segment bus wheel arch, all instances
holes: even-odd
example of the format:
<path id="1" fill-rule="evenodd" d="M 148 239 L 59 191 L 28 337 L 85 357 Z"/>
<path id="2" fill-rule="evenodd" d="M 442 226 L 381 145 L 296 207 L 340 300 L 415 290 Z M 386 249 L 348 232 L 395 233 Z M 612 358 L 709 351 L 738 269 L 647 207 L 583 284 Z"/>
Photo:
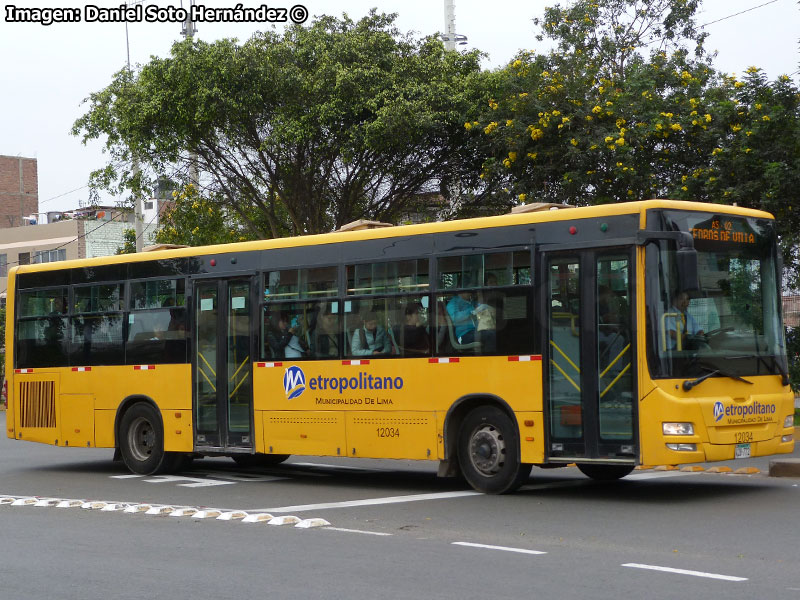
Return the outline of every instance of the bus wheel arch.
<path id="1" fill-rule="evenodd" d="M 160 410 L 151 398 L 144 396 L 130 396 L 121 403 L 118 410 L 115 424 L 116 440 L 116 451 L 126 466 L 131 472 L 143 475 L 152 475 L 173 472 L 185 465 L 184 454 L 164 451 L 164 426 Z"/>
<path id="2" fill-rule="evenodd" d="M 456 402 L 448 412 L 445 423 L 444 434 L 446 464 L 452 472 L 456 467 L 471 486 L 482 492 L 497 494 L 513 491 L 526 480 L 530 472 L 531 465 L 522 464 L 520 458 L 520 435 L 513 411 L 501 397 L 484 394 L 464 396 Z M 440 465 L 440 474 L 444 469 Z"/>

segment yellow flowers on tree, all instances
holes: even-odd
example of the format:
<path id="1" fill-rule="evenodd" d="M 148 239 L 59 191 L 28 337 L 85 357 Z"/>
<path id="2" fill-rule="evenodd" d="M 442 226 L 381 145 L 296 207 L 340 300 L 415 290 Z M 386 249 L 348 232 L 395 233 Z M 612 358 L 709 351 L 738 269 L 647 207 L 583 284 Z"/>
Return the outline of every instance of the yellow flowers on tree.
<path id="1" fill-rule="evenodd" d="M 177 244 L 195 246 L 246 241 L 257 237 L 241 225 L 236 216 L 228 213 L 223 203 L 211 198 L 201 196 L 196 186 L 189 184 L 172 193 L 172 202 L 166 203 L 166 208 L 160 217 L 161 227 L 156 234 L 156 243 Z"/>

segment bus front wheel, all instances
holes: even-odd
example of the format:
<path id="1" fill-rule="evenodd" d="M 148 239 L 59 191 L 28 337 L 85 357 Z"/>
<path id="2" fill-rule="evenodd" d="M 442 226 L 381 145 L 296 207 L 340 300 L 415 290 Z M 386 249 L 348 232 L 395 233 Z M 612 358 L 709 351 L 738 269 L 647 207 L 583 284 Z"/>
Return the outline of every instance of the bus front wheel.
<path id="1" fill-rule="evenodd" d="M 137 403 L 124 413 L 120 425 L 120 450 L 124 464 L 131 472 L 144 475 L 151 475 L 169 471 L 177 467 L 182 455 L 175 453 L 168 453 L 164 451 L 164 436 L 160 418 L 155 408 L 148 403 Z"/>
<path id="2" fill-rule="evenodd" d="M 521 464 L 519 458 L 519 439 L 513 423 L 509 416 L 497 407 L 485 406 L 474 409 L 468 414 L 461 426 L 458 441 L 458 457 L 463 476 L 472 487 L 478 491 L 491 494 L 500 494 L 514 491 L 527 480 L 531 469 L 531 464 Z"/>

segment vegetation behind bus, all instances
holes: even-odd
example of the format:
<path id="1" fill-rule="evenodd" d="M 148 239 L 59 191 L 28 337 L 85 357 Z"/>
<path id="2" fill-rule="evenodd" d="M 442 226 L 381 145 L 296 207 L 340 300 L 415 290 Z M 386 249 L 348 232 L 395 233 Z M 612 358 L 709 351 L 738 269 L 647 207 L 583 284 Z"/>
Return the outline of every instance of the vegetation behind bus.
<path id="1" fill-rule="evenodd" d="M 785 75 L 770 83 L 762 70 L 750 68 L 741 80 L 716 71 L 703 45 L 704 29 L 696 27 L 697 0 L 657 0 L 640 13 L 641 0 L 579 0 L 566 7 L 549 8 L 537 25 L 558 46 L 548 54 L 521 53 L 500 70 L 479 72 L 478 53 L 445 53 L 438 41 L 399 34 L 391 16 L 371 14 L 358 22 L 324 16 L 308 28 L 290 27 L 284 35 L 265 34 L 239 46 L 230 41 L 176 43 L 169 59 L 154 58 L 131 79 L 124 70 L 105 89 L 91 96 L 89 109 L 72 130 L 85 140 L 107 135 L 112 162 L 93 176 L 94 186 L 117 191 L 148 185 L 123 167 L 134 150 L 153 178 L 164 174 L 185 182 L 189 152 L 196 150 L 204 176 L 212 178 L 211 192 L 203 195 L 215 218 L 195 223 L 191 214 L 179 211 L 167 218 L 171 242 L 197 244 L 223 231 L 212 223 L 222 218 L 227 234 L 259 238 L 328 230 L 358 218 L 399 221 L 405 203 L 421 191 L 441 193 L 445 201 L 437 216 L 499 213 L 520 202 L 545 201 L 591 204 L 660 197 L 731 203 L 775 213 L 786 266 L 796 284 L 800 261 L 794 260 L 800 229 L 800 211 L 794 210 L 800 188 L 800 95 L 797 85 Z M 213 156 L 234 156 L 251 149 L 264 159 L 263 167 L 234 170 Z M 350 176 L 339 186 L 332 174 Z M 636 26 L 614 28 L 633 19 Z M 265 131 L 264 139 L 248 132 Z"/>
<path id="2" fill-rule="evenodd" d="M 394 26 L 394 16 L 371 13 L 356 23 L 348 18 L 320 17 L 310 27 L 290 26 L 282 34 L 266 30 L 240 45 L 231 39 L 207 43 L 194 39 L 174 44 L 170 58 L 154 58 L 136 74 L 120 70 L 108 87 L 91 95 L 89 111 L 74 123 L 73 133 L 86 141 L 107 135 L 106 147 L 113 162 L 92 175 L 93 186 L 117 191 L 146 188 L 164 173 L 184 179 L 192 151 L 222 214 L 235 215 L 239 225 L 255 236 L 270 237 L 324 232 L 361 217 L 385 221 L 398 215 L 405 203 L 421 192 L 438 192 L 443 178 L 461 179 L 476 171 L 462 152 L 467 137 L 462 125 L 481 91 L 472 84 L 480 72 L 480 52 L 446 53 L 439 40 L 402 35 Z M 130 159 L 135 153 L 143 169 L 137 176 L 130 168 Z"/>

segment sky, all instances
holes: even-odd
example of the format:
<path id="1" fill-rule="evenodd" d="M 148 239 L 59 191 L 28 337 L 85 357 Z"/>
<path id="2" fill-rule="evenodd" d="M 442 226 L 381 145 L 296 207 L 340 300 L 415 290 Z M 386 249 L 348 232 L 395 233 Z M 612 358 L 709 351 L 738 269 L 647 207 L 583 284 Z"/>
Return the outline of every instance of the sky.
<path id="1" fill-rule="evenodd" d="M 99 140 L 86 145 L 70 134 L 71 124 L 89 108 L 83 101 L 93 92 L 103 89 L 126 63 L 128 47 L 132 65 L 147 63 L 151 56 L 168 56 L 171 44 L 180 38 L 181 23 L 132 22 L 124 23 L 85 22 L 87 4 L 64 0 L 57 2 L 17 0 L 12 5 L 22 8 L 76 8 L 83 22 L 48 24 L 8 22 L 8 3 L 3 3 L 0 27 L 0 154 L 38 158 L 39 212 L 71 210 L 89 201 L 88 178 L 91 171 L 107 164 Z M 771 81 L 785 73 L 800 82 L 800 5 L 797 0 L 704 0 L 696 21 L 710 34 L 705 47 L 718 53 L 714 64 L 719 70 L 740 75 L 752 64 L 763 69 Z M 456 32 L 469 40 L 460 49 L 478 48 L 489 55 L 482 65 L 489 70 L 506 64 L 520 49 L 546 51 L 548 47 L 536 40 L 532 19 L 543 16 L 544 7 L 556 4 L 558 0 L 455 0 Z M 388 13 L 398 13 L 396 24 L 401 31 L 414 31 L 420 36 L 444 31 L 444 0 L 242 0 L 243 5 L 290 9 L 300 3 L 310 16 L 346 13 L 356 21 L 372 8 Z M 265 25 L 248 23 L 199 23 L 196 36 L 206 42 L 231 36 L 244 41 Z M 224 0 L 196 0 L 197 4 L 209 7 L 233 6 L 236 2 Z M 145 0 L 162 8 L 181 7 L 181 0 Z M 94 0 L 100 8 L 119 7 L 125 0 Z M 121 199 L 103 195 L 102 202 L 112 204 Z"/>

